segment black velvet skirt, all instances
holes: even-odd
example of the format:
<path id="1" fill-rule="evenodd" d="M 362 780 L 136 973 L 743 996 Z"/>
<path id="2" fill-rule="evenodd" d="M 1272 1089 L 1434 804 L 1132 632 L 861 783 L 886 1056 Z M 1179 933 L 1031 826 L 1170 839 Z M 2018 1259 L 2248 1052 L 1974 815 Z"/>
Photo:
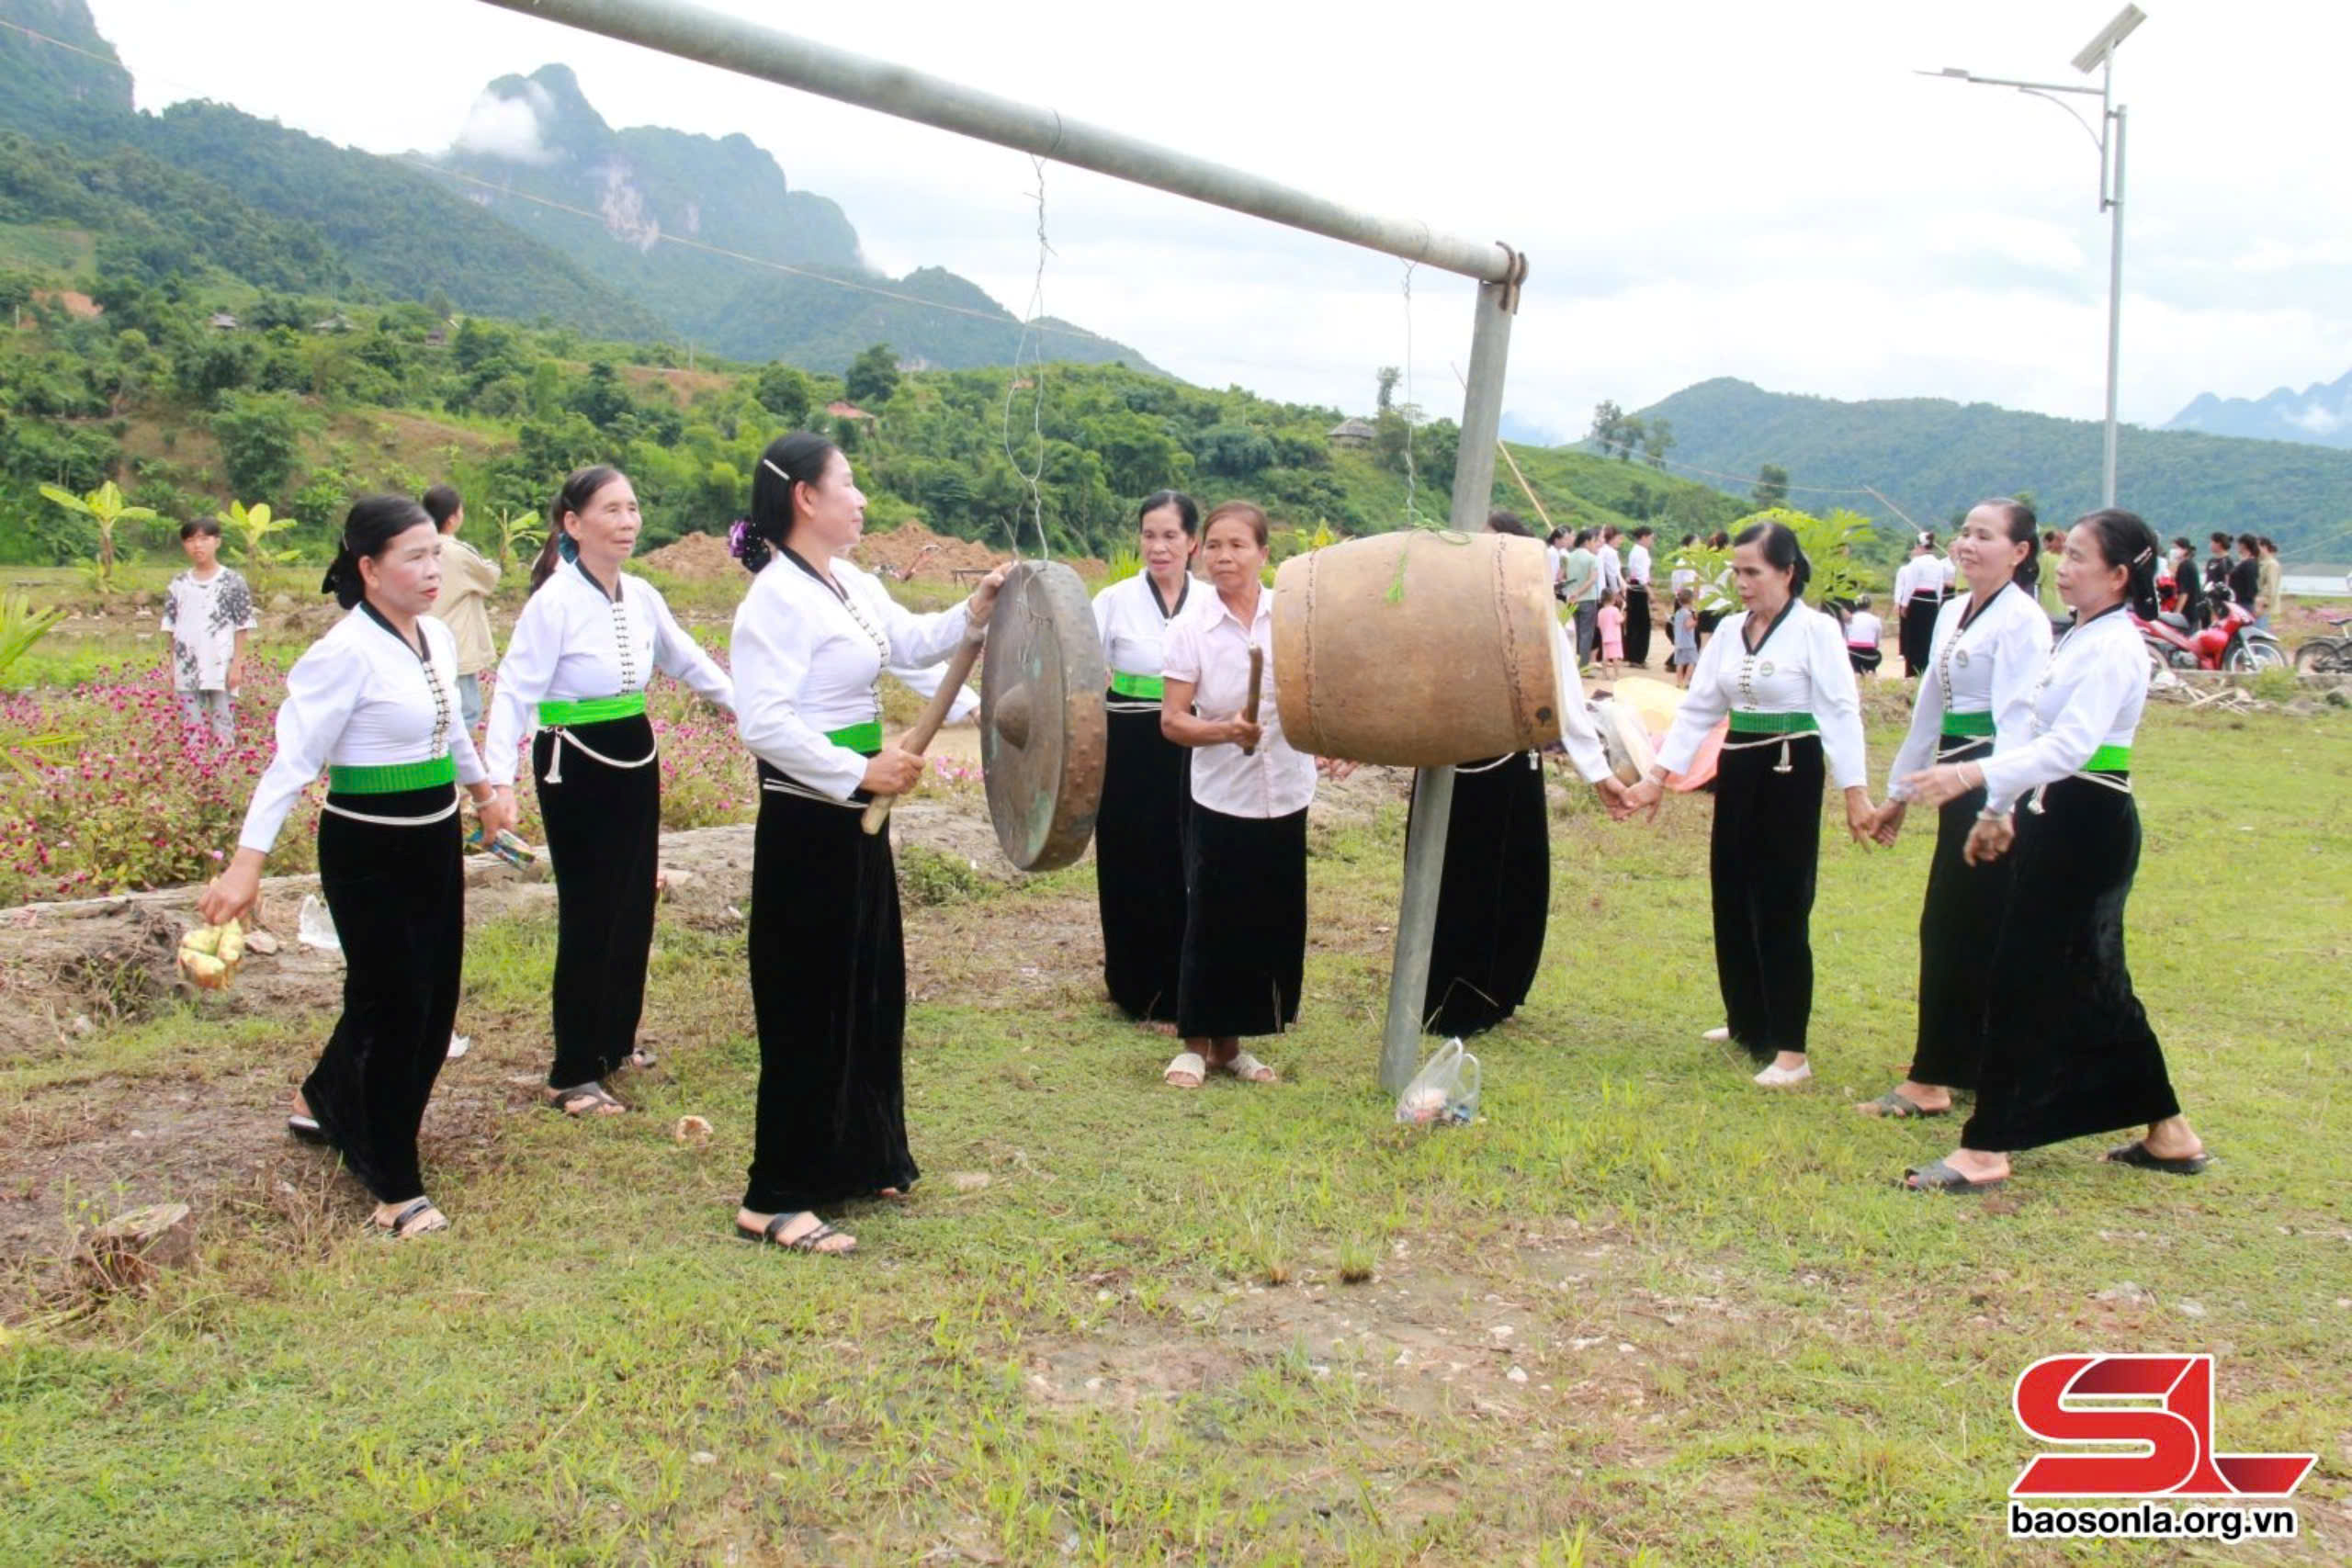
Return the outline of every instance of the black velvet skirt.
<path id="1" fill-rule="evenodd" d="M 781 776 L 763 763 L 746 949 L 761 1058 L 753 1156 L 743 1202 L 754 1213 L 796 1213 L 892 1188 L 906 1191 L 919 1176 L 906 1134 L 902 1062 L 906 991 L 900 908 L 888 831 L 865 834 L 859 810 L 775 788 Z"/>
<path id="2" fill-rule="evenodd" d="M 1300 998 L 1306 929 L 1306 809 L 1274 818 L 1245 818 L 1215 812 L 1193 801 L 1188 813 L 1186 837 L 1187 917 L 1181 958 L 1177 1021 L 1180 1034 L 1188 1039 L 1263 1035 L 1280 1032 L 1295 1021 Z"/>
<path id="3" fill-rule="evenodd" d="M 1920 919 L 1917 1015 L 1915 1052 L 1908 1077 L 1916 1082 L 1969 1090 L 1976 1087 L 1982 1064 L 1986 1012 L 1996 976 L 1993 955 L 2016 866 L 2015 852 L 1985 864 L 1969 866 L 1962 852 L 1987 797 L 1981 787 L 1947 803 L 1939 812 L 1936 841 Z M 1945 737 L 1938 750 L 1938 762 L 1980 761 L 1993 753 L 1991 738 Z"/>
<path id="4" fill-rule="evenodd" d="M 1515 753 L 1491 762 L 1464 764 L 1456 769 L 1423 1011 L 1425 1033 L 1465 1037 L 1491 1028 L 1511 1015 L 1526 998 L 1542 960 L 1548 912 L 1550 853 L 1544 779 L 1533 753 Z"/>
<path id="5" fill-rule="evenodd" d="M 301 1091 L 311 1114 L 350 1170 L 382 1203 L 402 1203 L 424 1194 L 417 1145 L 422 1118 L 447 1054 L 458 1000 L 464 935 L 464 877 L 458 815 L 453 809 L 435 821 L 399 826 L 354 819 L 339 810 L 379 818 L 424 819 L 454 805 L 453 790 L 445 785 L 390 794 L 330 794 L 319 823 L 318 855 L 322 891 L 345 956 L 342 1014 Z"/>
<path id="6" fill-rule="evenodd" d="M 1106 766 L 1094 840 L 1106 990 L 1116 1006 L 1137 1021 L 1174 1021 L 1186 916 L 1184 829 L 1189 809 L 1190 751 L 1164 738 L 1157 708 L 1109 711 Z"/>
<path id="7" fill-rule="evenodd" d="M 1984 1058 L 1975 1111 L 1962 1134 L 1963 1147 L 1992 1152 L 2014 1151 L 2157 1121 L 2179 1112 L 2160 1046 L 2132 986 L 2124 951 L 2124 916 L 2142 843 L 2136 804 L 2129 793 L 2072 776 L 2047 786 L 2037 811 L 2030 801 L 2017 813 L 2016 865 L 1993 961 Z"/>
<path id="8" fill-rule="evenodd" d="M 551 999 L 554 1048 L 549 1087 L 564 1089 L 602 1078 L 617 1068 L 635 1048 L 655 919 L 661 803 L 659 760 L 622 768 L 607 764 L 655 757 L 650 722 L 640 715 L 568 728 L 560 743 L 555 730 L 541 730 L 533 742 L 534 776 L 558 897 L 558 938 Z"/>

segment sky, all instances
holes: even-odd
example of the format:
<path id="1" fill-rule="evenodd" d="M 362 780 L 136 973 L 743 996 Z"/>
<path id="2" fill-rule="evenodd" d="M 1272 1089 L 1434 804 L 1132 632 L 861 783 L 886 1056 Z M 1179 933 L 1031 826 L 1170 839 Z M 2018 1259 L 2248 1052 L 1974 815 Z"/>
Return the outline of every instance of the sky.
<path id="1" fill-rule="evenodd" d="M 1634 410 L 1717 375 L 1831 399 L 1931 395 L 2092 420 L 2104 412 L 2109 245 L 2093 134 L 2050 101 L 1912 73 L 1954 65 L 1989 75 L 2095 85 L 2068 63 L 2121 0 L 1980 0 L 1963 7 L 1852 0 L 1663 0 L 1599 6 L 1575 0 L 1475 8 L 1201 0 L 1175 7 L 1039 0 L 1001 10 L 927 0 L 819 8 L 710 0 L 726 10 L 1443 231 L 1510 243 L 1531 258 L 1505 404 L 1517 423 L 1577 437 L 1602 399 Z M 202 96 L 381 153 L 447 148 L 490 79 L 562 61 L 608 122 L 747 135 L 775 155 L 790 184 L 842 202 L 873 265 L 893 275 L 931 264 L 967 275 L 1016 313 L 1027 311 L 1038 265 L 1035 171 L 1029 157 L 468 0 L 90 0 L 98 23 L 135 74 L 141 108 Z M 2352 365 L 2352 187 L 2335 79 L 2352 49 L 2352 6 L 2286 0 L 2143 0 L 2151 17 L 2116 53 L 2116 99 L 2129 107 L 2120 416 L 2158 425 L 2203 390 L 2245 398 L 2336 378 Z M 1046 167 L 1044 310 L 1124 342 L 1192 382 L 1364 410 L 1380 365 L 1406 366 L 1415 402 L 1456 414 L 1475 290 L 1468 280 L 1057 164 Z"/>

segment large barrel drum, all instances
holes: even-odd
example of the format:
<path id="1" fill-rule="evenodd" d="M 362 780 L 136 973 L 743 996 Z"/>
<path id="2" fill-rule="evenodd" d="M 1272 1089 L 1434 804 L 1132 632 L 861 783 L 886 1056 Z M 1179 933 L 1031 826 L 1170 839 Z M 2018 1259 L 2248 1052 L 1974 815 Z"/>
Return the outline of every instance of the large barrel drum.
<path id="1" fill-rule="evenodd" d="M 1337 544 L 1285 561 L 1278 570 L 1273 612 L 1273 672 L 1282 727 L 1292 745 L 1316 754 L 1385 764 L 1435 767 L 1541 747 L 1560 737 L 1559 626 L 1542 544 L 1528 537 L 1408 529 Z"/>

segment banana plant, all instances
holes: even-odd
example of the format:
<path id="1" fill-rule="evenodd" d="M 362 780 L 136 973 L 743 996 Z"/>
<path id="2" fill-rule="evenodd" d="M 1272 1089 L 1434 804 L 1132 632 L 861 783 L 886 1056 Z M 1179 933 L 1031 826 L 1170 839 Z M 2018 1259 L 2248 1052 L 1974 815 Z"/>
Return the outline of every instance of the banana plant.
<path id="1" fill-rule="evenodd" d="M 521 555 L 536 553 L 545 540 L 545 530 L 535 525 L 536 514 L 502 508 L 496 514 L 499 564 L 503 571 L 512 571 Z"/>
<path id="2" fill-rule="evenodd" d="M 60 607 L 33 611 L 28 595 L 20 592 L 0 598 L 0 680 L 4 680 L 14 664 L 51 628 L 65 612 Z M 12 725 L 0 727 L 0 761 L 22 776 L 31 778 L 39 768 L 52 764 L 55 751 L 76 738 L 62 732 L 31 732 Z"/>
<path id="3" fill-rule="evenodd" d="M 265 543 L 270 536 L 288 531 L 298 525 L 293 517 L 277 518 L 266 502 L 257 502 L 249 507 L 232 500 L 226 513 L 227 520 L 243 544 L 248 567 L 257 573 L 264 567 L 292 559 L 292 551 L 273 551 Z"/>
<path id="4" fill-rule="evenodd" d="M 127 504 L 119 489 L 110 479 L 85 495 L 78 495 L 56 486 L 42 483 L 39 488 L 44 498 L 62 508 L 87 517 L 94 523 L 98 537 L 98 554 L 90 577 L 100 592 L 113 592 L 116 558 L 114 530 L 119 523 L 156 521 L 158 514 L 150 508 Z"/>

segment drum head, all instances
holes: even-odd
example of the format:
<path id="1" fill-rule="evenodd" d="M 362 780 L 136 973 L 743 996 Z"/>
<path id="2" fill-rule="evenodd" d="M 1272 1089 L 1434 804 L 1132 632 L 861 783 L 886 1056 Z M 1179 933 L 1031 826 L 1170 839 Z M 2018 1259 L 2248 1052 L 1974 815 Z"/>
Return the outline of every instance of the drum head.
<path id="1" fill-rule="evenodd" d="M 1107 722 L 1102 702 L 1107 677 L 1092 608 L 1082 581 L 1069 567 L 1054 562 L 1022 562 L 1008 575 L 991 615 L 983 661 L 979 728 L 986 792 L 994 829 L 1007 859 L 1024 872 L 1054 869 L 1076 862 L 1090 841 L 1100 803 L 1107 749 Z"/>

